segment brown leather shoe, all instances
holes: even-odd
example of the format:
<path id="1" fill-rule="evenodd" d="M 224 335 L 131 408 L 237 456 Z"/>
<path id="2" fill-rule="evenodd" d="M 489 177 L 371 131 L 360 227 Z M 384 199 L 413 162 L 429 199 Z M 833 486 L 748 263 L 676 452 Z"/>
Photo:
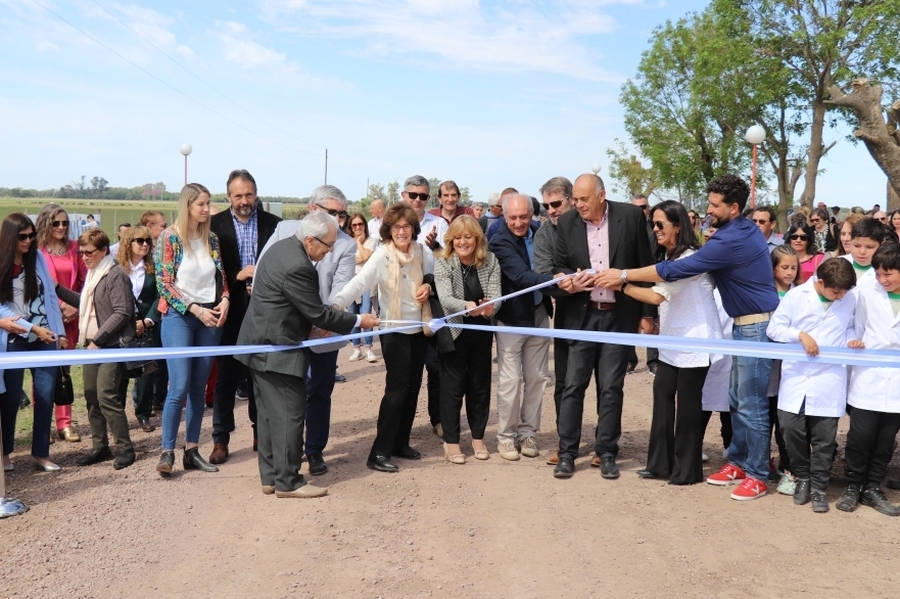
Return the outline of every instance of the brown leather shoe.
<path id="1" fill-rule="evenodd" d="M 595 454 L 592 458 L 590 465 L 591 467 L 600 468 L 602 465 L 602 461 L 601 457 Z"/>
<path id="2" fill-rule="evenodd" d="M 558 450 L 555 450 L 549 454 L 546 461 L 546 464 L 551 465 L 557 465 L 559 461 Z"/>
<path id="3" fill-rule="evenodd" d="M 228 461 L 229 454 L 228 445 L 223 443 L 215 443 L 212 451 L 209 457 L 208 462 L 211 464 L 223 464 Z"/>

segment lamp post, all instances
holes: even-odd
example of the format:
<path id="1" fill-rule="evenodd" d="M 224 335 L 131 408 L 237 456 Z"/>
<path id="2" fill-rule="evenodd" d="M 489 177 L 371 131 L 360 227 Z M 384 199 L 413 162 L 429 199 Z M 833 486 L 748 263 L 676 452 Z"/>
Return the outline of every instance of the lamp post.
<path id="1" fill-rule="evenodd" d="M 185 143 L 180 146 L 180 152 L 184 157 L 184 185 L 187 185 L 188 178 L 187 177 L 187 169 L 188 157 L 192 152 L 192 145 Z"/>
<path id="2" fill-rule="evenodd" d="M 745 135 L 745 140 L 752 145 L 752 161 L 750 205 L 751 209 L 755 209 L 756 175 L 757 169 L 757 146 L 765 140 L 766 136 L 766 131 L 762 126 L 756 125 L 752 125 L 747 131 Z"/>
<path id="3" fill-rule="evenodd" d="M 594 174 L 599 176 L 600 171 L 602 170 L 602 166 L 598 163 L 596 163 L 591 166 L 591 170 Z"/>

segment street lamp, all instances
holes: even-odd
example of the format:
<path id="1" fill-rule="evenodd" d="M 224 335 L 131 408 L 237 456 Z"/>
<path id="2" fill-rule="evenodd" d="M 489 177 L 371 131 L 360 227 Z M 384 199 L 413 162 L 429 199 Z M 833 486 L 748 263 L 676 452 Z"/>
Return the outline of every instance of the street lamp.
<path id="1" fill-rule="evenodd" d="M 180 152 L 184 157 L 184 185 L 187 185 L 187 161 L 188 157 L 192 152 L 192 145 L 185 143 L 180 146 Z"/>
<path id="2" fill-rule="evenodd" d="M 592 165 L 591 169 L 594 174 L 598 176 L 599 176 L 600 171 L 602 170 L 602 166 L 598 163 L 596 163 Z"/>
<path id="3" fill-rule="evenodd" d="M 745 140 L 752 145 L 752 163 L 751 188 L 750 205 L 751 209 L 755 209 L 756 172 L 757 170 L 757 146 L 765 140 L 766 136 L 766 131 L 762 126 L 756 125 L 752 125 L 747 131 L 745 135 Z"/>

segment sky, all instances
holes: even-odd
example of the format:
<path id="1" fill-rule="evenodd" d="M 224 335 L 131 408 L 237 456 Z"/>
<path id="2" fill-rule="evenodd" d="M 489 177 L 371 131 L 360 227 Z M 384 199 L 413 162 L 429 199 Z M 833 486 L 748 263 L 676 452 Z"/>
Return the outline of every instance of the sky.
<path id="1" fill-rule="evenodd" d="M 327 148 L 327 183 L 339 186 L 352 201 L 366 196 L 367 182 L 384 184 L 416 174 L 450 180 L 470 189 L 473 200 L 485 202 L 489 194 L 511 186 L 534 196 L 548 178 L 562 174 L 572 179 L 600 164 L 604 176 L 615 138 L 627 140 L 618 98 L 621 86 L 634 73 L 655 27 L 706 7 L 701 0 L 272 0 L 118 3 L 111 0 L 0 0 L 0 187 L 55 188 L 85 177 L 102 176 L 113 186 L 130 187 L 161 181 L 173 192 L 185 182 L 181 144 L 191 144 L 187 178 L 223 193 L 227 174 L 234 168 L 247 168 L 257 180 L 260 195 L 304 197 L 325 181 Z M 846 142 L 847 128 L 825 133 L 839 144 L 824 158 L 816 200 L 834 206 L 885 204 L 885 177 L 863 147 Z M 611 199 L 627 199 L 613 190 Z"/>

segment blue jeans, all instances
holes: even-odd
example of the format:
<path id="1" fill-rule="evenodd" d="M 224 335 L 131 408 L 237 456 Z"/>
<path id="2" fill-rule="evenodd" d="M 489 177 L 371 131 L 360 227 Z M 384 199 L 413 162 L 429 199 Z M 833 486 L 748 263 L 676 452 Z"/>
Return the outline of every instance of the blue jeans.
<path id="1" fill-rule="evenodd" d="M 184 404 L 187 399 L 185 442 L 193 444 L 198 443 L 200 435 L 205 405 L 205 387 L 215 357 L 206 357 L 166 359 L 169 378 L 169 387 L 164 406 L 162 421 L 162 450 L 175 450 L 176 442 Z M 189 313 L 183 315 L 170 307 L 162 318 L 164 324 L 161 331 L 162 347 L 180 348 L 204 346 L 217 346 L 224 329 L 204 326 L 196 317 Z"/>
<path id="2" fill-rule="evenodd" d="M 730 383 L 730 409 L 733 433 L 731 445 L 728 449 L 728 461 L 746 471 L 746 475 L 766 483 L 769 473 L 770 447 L 769 408 L 767 394 L 768 381 L 772 364 L 772 359 L 734 356 L 732 360 L 732 367 Z M 734 341 L 769 342 L 766 333 L 768 321 L 749 325 L 734 325 L 732 334 Z"/>
<path id="3" fill-rule="evenodd" d="M 371 295 L 366 291 L 362 297 L 361 302 L 357 302 L 351 303 L 348 307 L 348 312 L 355 314 L 366 314 L 370 313 L 372 308 Z M 370 348 L 373 344 L 373 336 L 366 336 L 361 339 L 357 338 L 352 340 L 353 346 L 357 348 L 363 345 Z M 351 330 L 351 334 L 357 334 L 361 332 L 360 328 L 355 327 Z M 373 330 L 371 329 L 364 329 L 363 332 Z"/>
<path id="4" fill-rule="evenodd" d="M 30 368 L 34 384 L 34 411 L 31 455 L 35 457 L 49 458 L 50 429 L 55 391 L 57 367 Z M 13 452 L 16 426 L 16 418 L 23 389 L 24 368 L 8 369 L 2 372 L 6 392 L 0 395 L 0 419 L 2 419 L 3 455 L 9 455 Z M 17 338 L 14 342 L 7 345 L 7 352 L 47 351 L 56 349 L 56 343 L 47 344 L 40 341 L 29 343 L 25 339 Z"/>

